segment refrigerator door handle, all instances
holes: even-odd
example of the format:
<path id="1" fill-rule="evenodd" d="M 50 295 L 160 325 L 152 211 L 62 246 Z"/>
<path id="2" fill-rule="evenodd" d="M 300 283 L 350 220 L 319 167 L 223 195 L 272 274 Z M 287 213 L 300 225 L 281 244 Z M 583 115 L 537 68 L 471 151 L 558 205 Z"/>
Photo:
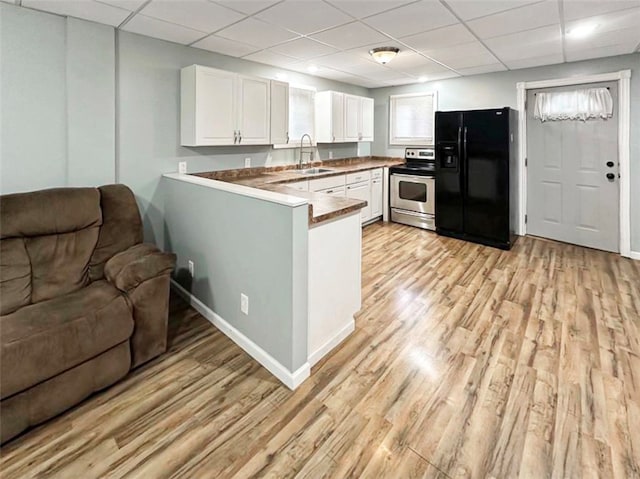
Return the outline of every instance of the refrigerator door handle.
<path id="1" fill-rule="evenodd" d="M 464 130 L 463 137 L 464 153 L 464 157 L 466 161 L 467 155 L 467 128 L 465 125 Z"/>
<path id="2" fill-rule="evenodd" d="M 461 125 L 458 129 L 458 139 L 457 143 L 458 149 L 458 156 L 459 162 L 462 158 L 462 127 Z"/>

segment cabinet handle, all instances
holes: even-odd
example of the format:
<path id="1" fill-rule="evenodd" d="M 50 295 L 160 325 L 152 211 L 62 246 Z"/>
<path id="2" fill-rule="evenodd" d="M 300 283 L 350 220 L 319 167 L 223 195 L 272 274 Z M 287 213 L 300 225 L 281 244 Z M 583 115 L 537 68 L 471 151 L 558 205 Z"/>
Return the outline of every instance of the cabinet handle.
<path id="1" fill-rule="evenodd" d="M 234 144 L 238 143 L 237 142 L 237 130 L 234 130 Z"/>
<path id="2" fill-rule="evenodd" d="M 238 143 L 241 143 L 242 140 L 242 136 L 240 131 L 238 131 L 239 136 L 239 140 Z"/>
<path id="3" fill-rule="evenodd" d="M 290 140 L 289 136 L 289 132 L 286 132 L 286 143 L 288 144 Z"/>
<path id="4" fill-rule="evenodd" d="M 335 134 L 332 138 L 332 141 L 335 142 L 336 136 L 335 138 Z"/>

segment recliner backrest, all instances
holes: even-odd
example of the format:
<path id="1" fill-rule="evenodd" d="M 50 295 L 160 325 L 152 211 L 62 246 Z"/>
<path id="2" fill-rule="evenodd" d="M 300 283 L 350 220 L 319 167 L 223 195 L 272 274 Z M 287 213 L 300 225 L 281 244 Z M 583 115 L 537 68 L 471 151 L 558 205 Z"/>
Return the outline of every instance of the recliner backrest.
<path id="1" fill-rule="evenodd" d="M 0 315 L 8 314 L 26 305 L 70 293 L 86 286 L 92 281 L 103 278 L 104 263 L 113 255 L 142 241 L 142 229 L 140 217 L 134 196 L 125 185 L 109 185 L 101 188 L 59 188 L 0 196 Z"/>

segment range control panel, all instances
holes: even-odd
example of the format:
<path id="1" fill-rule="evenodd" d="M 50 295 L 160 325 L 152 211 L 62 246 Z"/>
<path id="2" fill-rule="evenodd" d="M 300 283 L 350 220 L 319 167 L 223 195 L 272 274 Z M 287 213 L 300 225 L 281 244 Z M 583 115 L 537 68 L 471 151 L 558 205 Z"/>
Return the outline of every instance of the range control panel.
<path id="1" fill-rule="evenodd" d="M 435 152 L 434 148 L 406 148 L 405 153 L 405 158 L 414 160 L 435 160 Z"/>

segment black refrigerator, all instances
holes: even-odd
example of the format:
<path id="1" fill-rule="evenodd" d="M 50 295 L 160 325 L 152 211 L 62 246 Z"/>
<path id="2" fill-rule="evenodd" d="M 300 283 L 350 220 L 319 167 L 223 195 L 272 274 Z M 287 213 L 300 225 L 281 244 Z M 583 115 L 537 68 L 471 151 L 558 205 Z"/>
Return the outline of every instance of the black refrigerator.
<path id="1" fill-rule="evenodd" d="M 436 112 L 435 117 L 436 173 L 435 184 L 435 221 L 436 233 L 509 250 L 515 240 L 515 220 L 517 212 L 517 152 L 516 145 L 517 112 L 506 107 L 500 109 Z"/>

